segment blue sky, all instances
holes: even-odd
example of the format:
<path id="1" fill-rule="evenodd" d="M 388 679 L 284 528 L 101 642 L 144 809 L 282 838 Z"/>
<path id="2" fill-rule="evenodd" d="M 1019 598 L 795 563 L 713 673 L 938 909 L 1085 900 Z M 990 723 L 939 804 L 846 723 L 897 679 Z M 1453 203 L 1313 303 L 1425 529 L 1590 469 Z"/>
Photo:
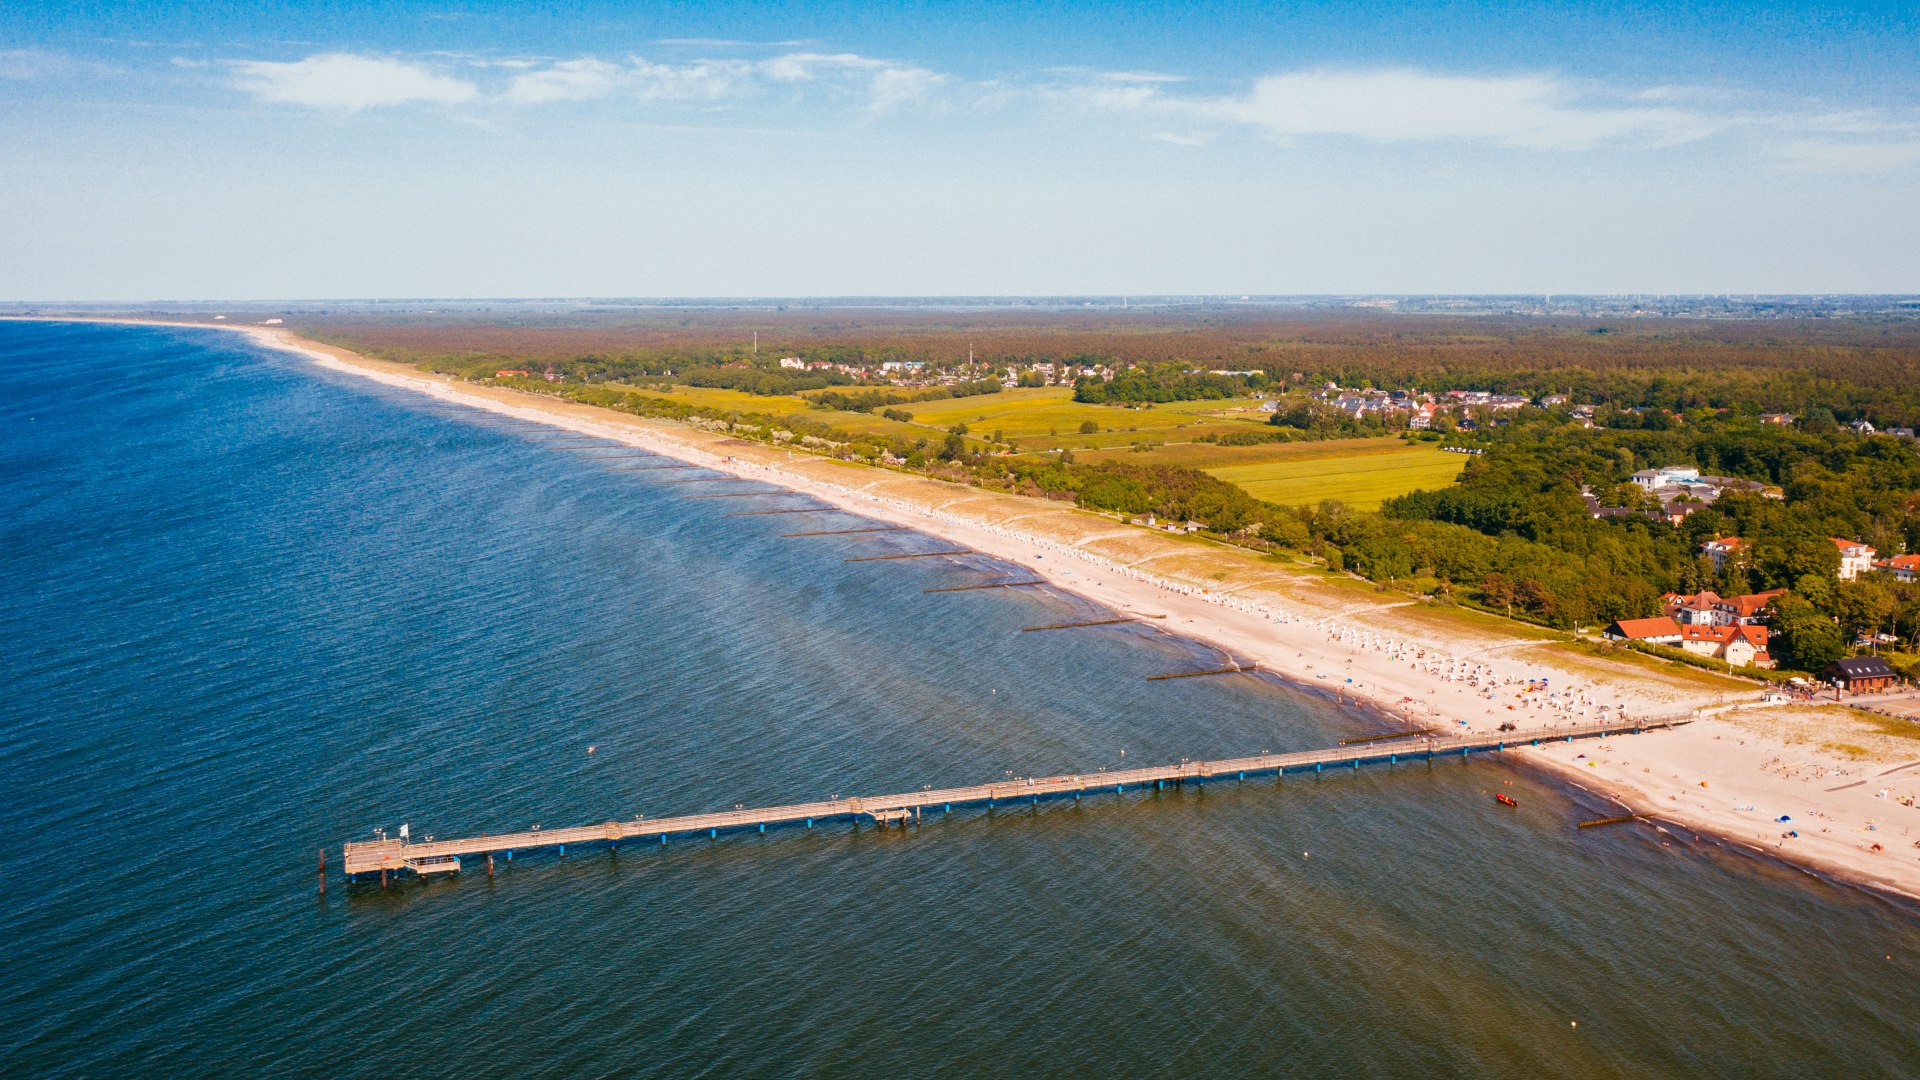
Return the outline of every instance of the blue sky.
<path id="1" fill-rule="evenodd" d="M 1332 4 L 542 5 L 315 3 L 163 5 L 13 3 L 0 25 L 0 299 L 1128 293 L 1577 292 L 1920 292 L 1920 16 L 1899 7 L 1700 5 Z"/>

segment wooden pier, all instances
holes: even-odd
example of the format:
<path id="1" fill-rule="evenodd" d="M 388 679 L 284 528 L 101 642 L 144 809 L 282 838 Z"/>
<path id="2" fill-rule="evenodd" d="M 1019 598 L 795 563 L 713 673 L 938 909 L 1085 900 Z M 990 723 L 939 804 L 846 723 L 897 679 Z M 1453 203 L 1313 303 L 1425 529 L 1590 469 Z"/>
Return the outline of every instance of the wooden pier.
<path id="1" fill-rule="evenodd" d="M 1016 780 L 977 785 L 649 819 L 641 818 L 576 827 L 419 842 L 390 838 L 344 844 L 342 866 L 348 881 L 375 879 L 384 882 L 400 872 L 422 877 L 459 871 L 461 856 L 503 855 L 510 860 L 515 852 L 605 846 L 616 847 L 623 842 L 662 844 L 691 837 L 718 838 L 721 833 L 765 832 L 771 827 L 813 827 L 826 822 L 867 820 L 879 824 L 918 822 L 924 813 L 950 813 L 957 807 L 998 807 L 1196 784 L 1340 769 L 1356 770 L 1363 765 L 1426 762 L 1558 741 L 1632 734 L 1685 724 L 1685 717 L 1542 728 L 1457 739 L 1410 736 L 1365 745 Z"/>

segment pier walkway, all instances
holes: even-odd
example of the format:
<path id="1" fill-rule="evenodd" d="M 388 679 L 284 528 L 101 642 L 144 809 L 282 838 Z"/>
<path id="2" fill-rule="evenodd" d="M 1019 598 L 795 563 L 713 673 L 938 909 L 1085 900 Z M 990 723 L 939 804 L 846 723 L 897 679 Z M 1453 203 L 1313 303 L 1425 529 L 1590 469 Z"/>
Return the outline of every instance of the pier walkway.
<path id="1" fill-rule="evenodd" d="M 649 819 L 643 818 L 577 827 L 418 842 L 389 838 L 344 844 L 343 869 L 349 881 L 406 872 L 422 876 L 459 871 L 461 856 L 511 856 L 516 852 L 605 844 L 616 847 L 622 840 L 665 844 L 672 838 L 748 831 L 766 832 L 769 827 L 807 827 L 830 821 L 867 819 L 883 825 L 920 819 L 923 813 L 950 813 L 955 807 L 1030 804 L 1050 800 L 1252 777 L 1458 757 L 1548 742 L 1631 734 L 1688 723 L 1685 716 L 1570 725 L 1458 738 L 1417 735 L 1333 748 L 1068 775 L 1019 779 L 987 784 Z"/>

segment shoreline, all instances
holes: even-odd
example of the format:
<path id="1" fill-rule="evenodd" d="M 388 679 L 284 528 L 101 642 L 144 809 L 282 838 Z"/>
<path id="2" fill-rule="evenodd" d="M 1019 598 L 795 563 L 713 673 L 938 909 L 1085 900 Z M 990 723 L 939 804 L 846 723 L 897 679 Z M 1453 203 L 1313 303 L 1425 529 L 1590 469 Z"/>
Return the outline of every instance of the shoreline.
<path id="1" fill-rule="evenodd" d="M 237 331 L 258 345 L 300 355 L 318 366 L 457 404 L 626 443 L 743 478 L 780 484 L 843 510 L 951 542 L 1043 579 L 1054 589 L 1120 614 L 1151 616 L 1154 628 L 1217 649 L 1236 662 L 1253 661 L 1263 676 L 1380 720 L 1382 728 L 1430 726 L 1438 737 L 1489 732 L 1508 719 L 1524 727 L 1613 717 L 1664 718 L 1724 705 L 1729 687 L 1644 666 L 1546 653 L 1547 640 L 1474 628 L 1463 619 L 1427 617 L 1423 601 L 1333 585 L 1275 569 L 1250 553 L 1169 536 L 1050 501 L 985 491 L 926 477 L 802 454 L 688 425 L 451 379 L 311 341 L 278 326 L 113 318 L 7 317 L 14 321 L 107 323 Z M 1911 901 L 1920 900 L 1920 809 L 1886 801 L 1861 805 L 1879 786 L 1851 784 L 1839 791 L 1761 782 L 1749 775 L 1763 755 L 1810 757 L 1787 740 L 1769 740 L 1715 718 L 1701 718 L 1681 729 L 1602 741 L 1628 748 L 1620 755 L 1556 746 L 1521 748 L 1518 760 L 1563 783 L 1804 872 Z M 1835 837 L 1830 828 L 1865 811 L 1891 822 L 1882 853 Z M 1795 798 L 1789 818 L 1830 821 L 1825 832 L 1784 839 L 1767 831 L 1801 831 L 1754 809 Z M 1920 769 L 1910 769 L 1898 791 L 1920 786 Z M 1637 759 L 1640 775 L 1622 767 Z"/>

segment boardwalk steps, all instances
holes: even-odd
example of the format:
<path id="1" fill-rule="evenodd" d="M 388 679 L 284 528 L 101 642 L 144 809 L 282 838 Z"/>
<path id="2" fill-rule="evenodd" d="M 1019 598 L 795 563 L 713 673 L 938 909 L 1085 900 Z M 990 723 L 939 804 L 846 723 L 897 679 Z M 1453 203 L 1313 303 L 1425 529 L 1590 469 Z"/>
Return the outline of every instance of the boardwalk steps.
<path id="1" fill-rule="evenodd" d="M 457 870 L 459 857 L 533 851 L 602 844 L 615 848 L 623 841 L 667 844 L 671 839 L 753 831 L 764 833 L 770 827 L 812 827 L 823 822 L 868 820 L 884 825 L 969 806 L 1036 805 L 1041 801 L 1223 781 L 1243 781 L 1252 776 L 1325 771 L 1328 767 L 1358 770 L 1361 765 L 1429 761 L 1549 742 L 1630 734 L 1688 723 L 1684 717 L 1565 726 L 1455 739 L 1412 737 L 1363 745 L 1031 779 L 855 798 L 837 798 L 789 805 L 604 823 L 587 826 L 418 842 L 389 838 L 344 844 L 342 865 L 348 880 L 386 879 L 403 872 L 421 876 Z"/>

